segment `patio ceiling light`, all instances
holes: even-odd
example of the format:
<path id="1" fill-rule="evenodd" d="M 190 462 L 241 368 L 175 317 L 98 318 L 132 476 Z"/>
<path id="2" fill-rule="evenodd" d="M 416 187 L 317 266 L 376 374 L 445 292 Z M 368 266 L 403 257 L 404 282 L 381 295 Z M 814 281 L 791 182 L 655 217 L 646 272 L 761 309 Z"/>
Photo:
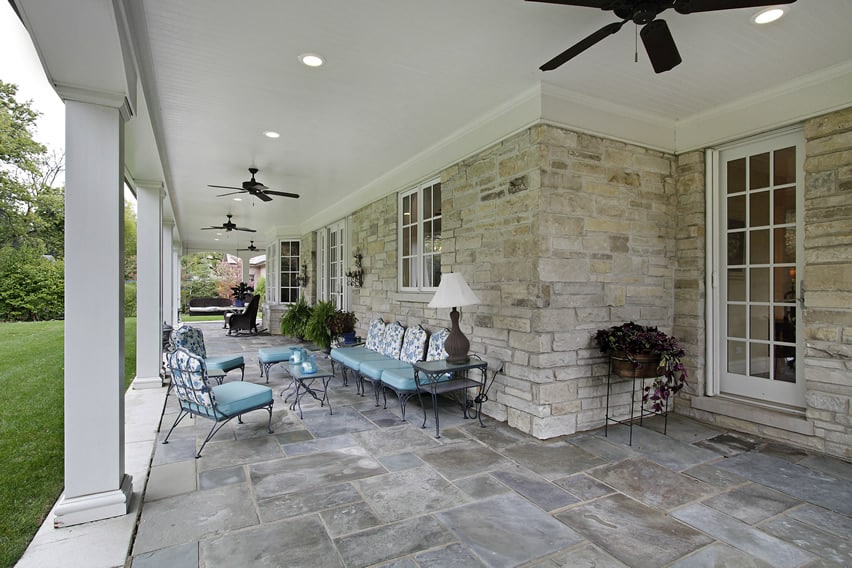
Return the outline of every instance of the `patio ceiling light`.
<path id="1" fill-rule="evenodd" d="M 263 132 L 264 135 L 269 138 L 274 139 L 278 138 L 280 137 L 280 133 L 270 130 L 268 130 Z"/>
<path id="2" fill-rule="evenodd" d="M 757 24 L 765 24 L 773 22 L 781 18 L 785 13 L 785 9 L 780 7 L 773 7 L 762 10 L 753 16 L 752 21 Z"/>
<path id="3" fill-rule="evenodd" d="M 298 56 L 300 62 L 305 65 L 309 67 L 320 67 L 325 63 L 324 58 L 319 55 L 312 53 L 305 53 Z"/>

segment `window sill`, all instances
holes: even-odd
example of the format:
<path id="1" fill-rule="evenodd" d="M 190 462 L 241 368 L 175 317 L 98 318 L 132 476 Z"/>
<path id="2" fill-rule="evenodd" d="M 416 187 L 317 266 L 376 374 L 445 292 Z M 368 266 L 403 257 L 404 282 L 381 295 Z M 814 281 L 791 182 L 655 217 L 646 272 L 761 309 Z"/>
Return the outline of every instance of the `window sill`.
<path id="1" fill-rule="evenodd" d="M 434 296 L 435 292 L 429 291 L 431 292 L 399 292 L 391 294 L 391 299 L 397 302 L 428 303 Z"/>

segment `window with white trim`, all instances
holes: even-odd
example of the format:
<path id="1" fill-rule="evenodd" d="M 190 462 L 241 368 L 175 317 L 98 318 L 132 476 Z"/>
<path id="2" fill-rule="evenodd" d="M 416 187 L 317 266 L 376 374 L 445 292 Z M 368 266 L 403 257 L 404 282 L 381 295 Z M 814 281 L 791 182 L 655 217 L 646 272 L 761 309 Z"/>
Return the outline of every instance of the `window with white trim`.
<path id="1" fill-rule="evenodd" d="M 441 214 L 442 210 L 441 197 L 441 182 L 436 179 L 421 185 L 399 195 L 398 220 L 398 248 L 400 252 L 398 260 L 399 288 L 405 291 L 423 291 L 437 289 L 441 278 Z"/>
<path id="2" fill-rule="evenodd" d="M 300 287 L 297 279 L 299 275 L 300 267 L 300 240 L 285 240 L 280 242 L 280 302 L 285 303 L 292 303 L 298 301 L 300 294 Z"/>

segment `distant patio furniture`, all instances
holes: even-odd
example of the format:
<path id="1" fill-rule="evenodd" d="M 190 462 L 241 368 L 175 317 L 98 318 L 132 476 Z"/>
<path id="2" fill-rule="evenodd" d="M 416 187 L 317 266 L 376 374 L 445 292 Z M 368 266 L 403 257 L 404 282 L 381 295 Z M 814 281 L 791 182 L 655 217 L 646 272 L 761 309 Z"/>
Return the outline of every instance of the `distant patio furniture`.
<path id="1" fill-rule="evenodd" d="M 229 298 L 213 297 L 199 297 L 195 298 L 191 298 L 188 303 L 189 315 L 200 315 L 221 314 L 233 310 L 234 306 Z"/>
<path id="2" fill-rule="evenodd" d="M 245 365 L 243 356 L 239 354 L 231 354 L 207 357 L 202 331 L 198 328 L 184 325 L 172 331 L 172 342 L 175 348 L 185 348 L 190 352 L 204 359 L 207 371 L 221 385 L 226 374 L 231 371 L 237 369 L 241 369 L 241 381 L 244 380 Z"/>
<path id="3" fill-rule="evenodd" d="M 228 335 L 242 331 L 247 331 L 251 334 L 258 334 L 257 323 L 257 314 L 260 296 L 255 294 L 243 313 L 236 313 L 231 315 L 228 319 L 228 327 L 229 325 Z"/>
<path id="4" fill-rule="evenodd" d="M 226 424 L 235 417 L 242 423 L 241 415 L 254 410 L 266 409 L 269 413 L 268 432 L 273 433 L 271 426 L 273 399 L 271 387 L 245 382 L 232 382 L 211 387 L 208 380 L 207 369 L 204 359 L 181 346 L 168 355 L 169 366 L 172 377 L 173 391 L 178 398 L 180 406 L 180 412 L 163 441 L 167 445 L 170 435 L 183 418 L 190 414 L 212 420 L 214 424 L 204 440 L 195 457 L 199 459 L 207 442 Z"/>

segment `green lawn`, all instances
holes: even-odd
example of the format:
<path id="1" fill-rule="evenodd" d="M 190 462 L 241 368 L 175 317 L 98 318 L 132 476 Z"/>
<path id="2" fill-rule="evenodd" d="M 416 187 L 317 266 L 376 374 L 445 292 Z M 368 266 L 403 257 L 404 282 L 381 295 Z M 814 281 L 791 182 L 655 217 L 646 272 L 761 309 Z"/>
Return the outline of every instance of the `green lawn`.
<path id="1" fill-rule="evenodd" d="M 64 470 L 63 412 L 63 350 L 64 326 L 62 321 L 44 322 L 0 323 L 0 433 L 0 567 L 13 566 L 21 556 L 62 490 Z M 127 318 L 126 323 L 125 368 L 127 386 L 135 375 L 136 343 L 136 318 Z"/>

